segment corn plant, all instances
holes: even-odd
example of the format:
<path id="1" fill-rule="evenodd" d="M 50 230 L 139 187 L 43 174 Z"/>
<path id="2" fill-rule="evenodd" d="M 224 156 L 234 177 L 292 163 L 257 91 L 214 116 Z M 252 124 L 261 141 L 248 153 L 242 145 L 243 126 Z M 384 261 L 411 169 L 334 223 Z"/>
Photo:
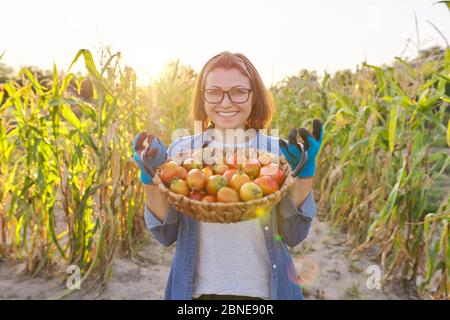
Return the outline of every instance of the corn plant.
<path id="1" fill-rule="evenodd" d="M 386 281 L 397 277 L 413 282 L 420 282 L 419 291 L 424 296 L 444 298 L 448 295 L 449 280 L 448 276 L 449 252 L 448 222 L 450 215 L 448 188 L 443 191 L 436 186 L 442 177 L 448 177 L 450 160 L 448 147 L 450 143 L 449 135 L 450 53 L 449 49 L 410 62 L 397 58 L 393 65 L 380 67 L 364 64 L 354 73 L 347 71 L 338 72 L 334 76 L 326 75 L 320 82 L 312 75 L 305 73 L 299 77 L 290 79 L 272 91 L 280 110 L 275 119 L 275 124 L 294 123 L 304 126 L 316 117 L 324 121 L 325 135 L 322 150 L 319 156 L 319 170 L 316 178 L 320 192 L 319 206 L 325 210 L 330 221 L 345 228 L 351 240 L 359 244 L 358 249 L 377 248 Z"/>
<path id="2" fill-rule="evenodd" d="M 110 273 L 112 261 L 117 252 L 131 253 L 133 258 L 137 258 L 134 246 L 144 229 L 141 217 L 143 202 L 141 185 L 137 183 L 137 171 L 132 160 L 129 145 L 133 133 L 140 129 L 135 127 L 130 132 L 130 115 L 128 111 L 142 109 L 136 102 L 136 78 L 132 69 L 119 67 L 120 54 L 112 55 L 101 70 L 97 70 L 90 52 L 81 49 L 72 63 L 77 62 L 80 57 L 84 57 L 88 80 L 93 84 L 94 96 L 91 102 L 68 94 L 68 86 L 75 77 L 72 73 L 60 77 L 55 65 L 52 85 L 48 88 L 42 85 L 27 68 L 20 71 L 23 86 L 11 81 L 3 86 L 8 98 L 1 107 L 2 123 L 0 134 L 1 164 L 0 197 L 4 205 L 0 209 L 1 229 L 1 255 L 13 259 L 27 259 L 27 273 L 35 275 L 42 271 L 56 271 L 55 263 L 62 259 L 65 266 L 76 265 L 81 269 L 84 281 L 92 272 L 94 283 L 105 284 Z M 76 106 L 83 112 L 79 118 L 71 109 Z M 83 77 L 75 80 L 79 91 Z"/>

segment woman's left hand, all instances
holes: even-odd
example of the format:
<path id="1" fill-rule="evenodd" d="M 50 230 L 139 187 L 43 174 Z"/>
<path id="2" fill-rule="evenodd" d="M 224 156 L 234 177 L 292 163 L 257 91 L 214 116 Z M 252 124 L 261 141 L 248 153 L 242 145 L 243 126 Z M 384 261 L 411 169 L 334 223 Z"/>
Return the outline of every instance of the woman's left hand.
<path id="1" fill-rule="evenodd" d="M 302 178 L 313 177 L 315 174 L 315 160 L 321 145 L 323 138 L 323 128 L 320 120 L 316 119 L 313 122 L 313 134 L 312 134 L 304 128 L 296 129 L 297 128 L 292 129 L 289 135 L 288 142 L 282 139 L 279 140 L 279 145 L 281 150 L 296 176 Z M 306 151 L 307 160 L 302 169 L 297 172 L 302 163 L 305 156 L 304 151 Z M 298 143 L 297 138 L 299 134 L 304 142 L 304 148 Z"/>

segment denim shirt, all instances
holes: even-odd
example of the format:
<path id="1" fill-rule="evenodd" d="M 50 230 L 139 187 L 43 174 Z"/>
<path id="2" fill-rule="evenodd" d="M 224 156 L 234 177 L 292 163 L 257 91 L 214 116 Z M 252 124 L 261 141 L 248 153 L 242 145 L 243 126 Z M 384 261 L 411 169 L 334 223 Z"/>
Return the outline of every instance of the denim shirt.
<path id="1" fill-rule="evenodd" d="M 309 231 L 311 222 L 316 213 L 316 207 L 312 190 L 298 209 L 295 206 L 289 193 L 268 213 L 259 218 L 264 233 L 264 237 L 270 261 L 270 298 L 274 300 L 299 300 L 303 299 L 302 291 L 297 279 L 297 274 L 287 246 L 294 247 L 306 238 Z M 177 211 L 170 205 L 166 217 L 162 223 L 158 220 L 146 205 L 144 215 L 145 221 L 148 228 L 153 235 L 162 245 L 167 247 L 176 242 L 176 249 L 165 292 L 165 299 L 178 300 L 192 300 L 197 249 L 197 234 L 198 222 L 191 218 Z M 178 151 L 177 147 L 187 148 L 192 147 L 196 148 L 203 144 L 204 135 L 196 135 L 177 139 L 169 147 L 167 155 L 171 156 Z M 258 132 L 255 140 L 251 142 L 251 146 L 281 154 L 278 148 L 278 139 Z"/>

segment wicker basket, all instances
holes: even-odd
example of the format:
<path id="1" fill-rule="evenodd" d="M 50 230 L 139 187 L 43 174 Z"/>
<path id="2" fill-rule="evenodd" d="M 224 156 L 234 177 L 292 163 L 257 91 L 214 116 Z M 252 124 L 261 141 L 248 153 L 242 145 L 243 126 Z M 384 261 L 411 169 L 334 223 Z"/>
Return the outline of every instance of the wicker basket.
<path id="1" fill-rule="evenodd" d="M 280 160 L 280 166 L 286 176 L 285 181 L 279 190 L 262 198 L 244 202 L 204 202 L 191 199 L 183 195 L 175 193 L 165 186 L 159 177 L 160 169 L 158 168 L 154 177 L 154 181 L 168 201 L 176 210 L 190 217 L 199 221 L 221 223 L 232 223 L 257 218 L 271 211 L 272 207 L 278 203 L 286 194 L 289 187 L 293 184 L 294 180 L 292 176 L 290 166 L 283 157 Z"/>

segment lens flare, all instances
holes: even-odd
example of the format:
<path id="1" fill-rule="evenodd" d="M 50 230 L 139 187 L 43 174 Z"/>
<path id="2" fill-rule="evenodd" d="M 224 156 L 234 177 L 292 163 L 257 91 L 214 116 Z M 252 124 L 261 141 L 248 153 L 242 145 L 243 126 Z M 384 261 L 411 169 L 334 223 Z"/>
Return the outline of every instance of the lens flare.
<path id="1" fill-rule="evenodd" d="M 259 207 L 255 209 L 255 213 L 258 218 L 260 218 L 264 216 L 267 211 L 266 209 L 262 207 Z"/>
<path id="2" fill-rule="evenodd" d="M 258 218 L 262 217 L 264 215 L 264 211 L 263 208 L 260 207 L 255 209 L 255 213 Z"/>
<path id="3" fill-rule="evenodd" d="M 319 266 L 317 262 L 311 257 L 307 256 L 298 256 L 293 258 L 294 265 L 295 267 L 295 271 L 288 267 L 288 278 L 293 282 L 301 286 L 310 286 L 317 278 L 319 274 Z"/>

